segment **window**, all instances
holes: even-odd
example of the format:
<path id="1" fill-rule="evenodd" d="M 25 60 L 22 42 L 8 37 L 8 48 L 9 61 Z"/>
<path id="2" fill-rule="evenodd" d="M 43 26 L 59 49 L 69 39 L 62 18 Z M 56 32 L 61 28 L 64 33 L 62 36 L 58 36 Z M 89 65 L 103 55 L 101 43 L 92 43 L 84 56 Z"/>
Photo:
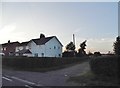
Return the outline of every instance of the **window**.
<path id="1" fill-rule="evenodd" d="M 61 57 L 61 54 L 59 54 L 59 57 Z"/>
<path id="2" fill-rule="evenodd" d="M 59 49 L 60 49 L 59 45 L 58 48 Z"/>
<path id="3" fill-rule="evenodd" d="M 29 49 L 29 46 L 26 46 L 26 49 Z"/>
<path id="4" fill-rule="evenodd" d="M 20 48 L 19 46 L 19 50 L 23 50 L 23 49 L 22 45 Z"/>
<path id="5" fill-rule="evenodd" d="M 38 57 L 38 53 L 35 53 L 34 56 L 37 57 Z"/>
<path id="6" fill-rule="evenodd" d="M 6 51 L 6 47 L 4 47 L 5 52 Z"/>
<path id="7" fill-rule="evenodd" d="M 54 46 L 54 49 L 56 49 L 56 46 Z"/>
<path id="8" fill-rule="evenodd" d="M 41 53 L 41 56 L 44 57 L 44 53 Z"/>

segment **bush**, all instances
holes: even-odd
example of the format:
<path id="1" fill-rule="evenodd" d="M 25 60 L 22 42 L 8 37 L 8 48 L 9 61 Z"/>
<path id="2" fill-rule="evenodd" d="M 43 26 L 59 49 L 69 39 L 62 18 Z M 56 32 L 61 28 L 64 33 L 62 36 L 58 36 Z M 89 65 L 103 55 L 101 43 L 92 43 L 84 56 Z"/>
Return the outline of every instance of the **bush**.
<path id="1" fill-rule="evenodd" d="M 72 52 L 68 51 L 66 51 L 62 53 L 62 56 L 65 57 L 74 57 L 74 55 L 75 57 L 74 52 L 70 51 Z"/>
<path id="2" fill-rule="evenodd" d="M 90 67 L 93 73 L 97 75 L 102 75 L 112 77 L 117 77 L 118 69 L 118 62 L 117 62 L 119 57 L 117 56 L 105 56 L 107 57 L 103 56 L 99 56 L 101 57 L 96 57 L 91 59 L 90 62 Z"/>
<path id="3" fill-rule="evenodd" d="M 99 52 L 94 52 L 94 56 L 101 56 L 101 53 Z"/>

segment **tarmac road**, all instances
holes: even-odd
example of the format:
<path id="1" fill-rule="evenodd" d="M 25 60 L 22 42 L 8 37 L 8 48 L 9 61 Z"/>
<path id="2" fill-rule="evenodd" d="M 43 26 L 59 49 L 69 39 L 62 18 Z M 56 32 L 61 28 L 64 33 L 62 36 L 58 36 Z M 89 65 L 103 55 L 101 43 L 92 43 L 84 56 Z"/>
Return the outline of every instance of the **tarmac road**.
<path id="1" fill-rule="evenodd" d="M 69 77 L 83 74 L 90 70 L 89 63 L 87 60 L 86 62 L 80 63 L 82 64 L 77 64 L 73 66 L 66 68 L 53 71 L 45 72 L 44 73 L 40 72 L 34 72 L 20 71 L 16 71 L 3 69 L 2 74 L 2 85 L 5 86 L 24 86 L 28 88 L 34 88 L 31 86 L 42 86 L 40 87 L 47 86 L 73 86 L 66 82 L 66 81 Z"/>

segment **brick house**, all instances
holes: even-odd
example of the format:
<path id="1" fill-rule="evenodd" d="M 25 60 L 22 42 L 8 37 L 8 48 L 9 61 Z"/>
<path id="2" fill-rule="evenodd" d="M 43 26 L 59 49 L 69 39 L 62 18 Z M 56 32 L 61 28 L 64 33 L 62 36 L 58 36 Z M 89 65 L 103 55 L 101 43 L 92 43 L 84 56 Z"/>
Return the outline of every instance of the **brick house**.
<path id="1" fill-rule="evenodd" d="M 9 56 L 12 55 L 12 57 L 15 53 L 16 46 L 17 47 L 20 43 L 18 41 L 14 42 L 10 42 L 10 41 L 9 39 L 8 43 L 0 44 L 2 45 L 1 50 L 3 54 L 4 52 L 5 56 Z"/>

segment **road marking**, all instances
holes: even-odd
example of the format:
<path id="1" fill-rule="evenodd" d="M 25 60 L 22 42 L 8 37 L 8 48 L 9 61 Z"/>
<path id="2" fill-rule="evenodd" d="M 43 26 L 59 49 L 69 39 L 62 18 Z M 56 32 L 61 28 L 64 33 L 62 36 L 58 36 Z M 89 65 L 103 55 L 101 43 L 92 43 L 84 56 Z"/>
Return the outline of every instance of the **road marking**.
<path id="1" fill-rule="evenodd" d="M 64 76 L 69 76 L 65 74 Z"/>
<path id="2" fill-rule="evenodd" d="M 32 88 L 34 87 L 28 86 L 30 85 L 25 85 L 25 87 Z"/>
<path id="3" fill-rule="evenodd" d="M 12 80 L 6 77 L 2 77 L 2 78 L 11 82 L 12 82 Z"/>
<path id="4" fill-rule="evenodd" d="M 27 83 L 33 85 L 35 85 L 35 83 L 25 80 L 12 76 L 11 78 L 17 80 Z"/>
<path id="5" fill-rule="evenodd" d="M 30 85 L 25 85 L 25 87 L 31 88 L 35 88 L 30 86 L 28 86 Z M 42 88 L 51 88 L 49 87 L 43 86 Z"/>
<path id="6" fill-rule="evenodd" d="M 46 87 L 41 84 L 37 83 L 39 84 L 32 82 L 22 79 L 18 78 L 19 77 L 5 75 L 5 76 L 7 76 L 3 78 L 5 79 L 6 78 L 6 81 L 7 80 L 12 81 L 14 80 L 10 80 L 13 79 L 29 84 L 35 86 L 43 86 L 43 88 L 48 88 L 50 87 Z M 25 85 L 27 87 L 32 88 L 34 88 L 28 85 Z M 9 78 L 11 78 L 12 79 L 8 79 Z M 6 77 L 9 77 L 7 78 Z"/>
<path id="7" fill-rule="evenodd" d="M 25 83 L 36 86 L 42 86 L 44 85 L 33 83 L 35 82 L 31 82 L 26 80 L 21 79 L 17 77 L 12 76 L 11 78 Z"/>

